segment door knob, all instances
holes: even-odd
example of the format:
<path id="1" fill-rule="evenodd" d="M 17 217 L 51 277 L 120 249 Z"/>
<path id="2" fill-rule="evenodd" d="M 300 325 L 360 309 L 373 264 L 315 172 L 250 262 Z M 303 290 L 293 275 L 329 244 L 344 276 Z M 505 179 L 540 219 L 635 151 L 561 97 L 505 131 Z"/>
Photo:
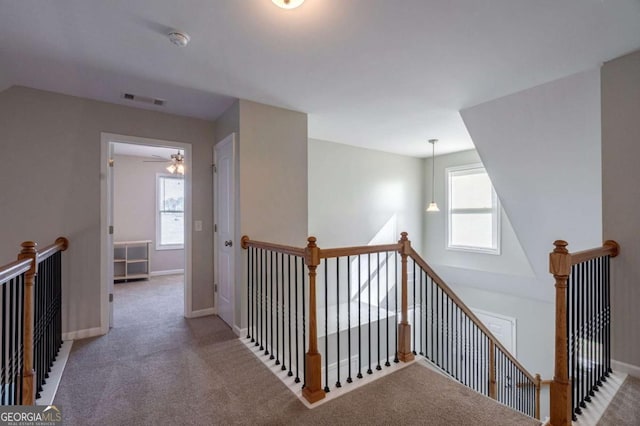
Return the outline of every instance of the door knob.
<path id="1" fill-rule="evenodd" d="M 230 240 L 228 240 L 224 242 L 225 247 L 228 247 L 226 246 L 231 247 L 232 245 L 232 241 Z"/>

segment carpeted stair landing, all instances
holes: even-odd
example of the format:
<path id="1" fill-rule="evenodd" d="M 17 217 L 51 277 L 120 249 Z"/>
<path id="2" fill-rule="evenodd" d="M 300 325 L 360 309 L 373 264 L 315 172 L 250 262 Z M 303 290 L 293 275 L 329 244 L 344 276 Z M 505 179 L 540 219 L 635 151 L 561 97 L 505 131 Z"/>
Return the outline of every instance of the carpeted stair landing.
<path id="1" fill-rule="evenodd" d="M 54 402 L 62 411 L 65 425 L 220 425 L 239 424 L 376 425 L 540 425 L 537 421 L 501 405 L 418 364 L 413 365 L 366 385 L 313 409 L 307 409 L 291 392 L 232 332 L 221 320 L 214 316 L 194 319 L 184 319 L 180 314 L 180 301 L 170 302 L 171 292 L 161 283 L 149 286 L 154 293 L 145 298 L 136 293 L 124 308 L 131 322 L 123 321 L 106 336 L 78 341 L 74 344 Z M 151 315 L 147 312 L 156 295 L 163 299 L 154 301 L 168 309 L 174 304 L 178 306 L 175 312 Z M 135 302 L 146 315 L 136 319 Z M 137 290 L 133 285 L 126 290 Z"/>

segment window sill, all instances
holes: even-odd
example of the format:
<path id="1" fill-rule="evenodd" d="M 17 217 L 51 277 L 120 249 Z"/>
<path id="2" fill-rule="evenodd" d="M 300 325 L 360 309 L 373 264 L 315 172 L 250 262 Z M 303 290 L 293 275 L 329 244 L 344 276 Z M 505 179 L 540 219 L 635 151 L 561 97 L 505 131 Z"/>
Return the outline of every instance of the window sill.
<path id="1" fill-rule="evenodd" d="M 156 245 L 155 250 L 156 248 L 156 251 L 178 250 L 182 250 L 184 249 L 184 245 Z"/>
<path id="2" fill-rule="evenodd" d="M 446 249 L 452 251 L 468 252 L 471 253 L 486 254 L 498 256 L 502 254 L 500 248 L 494 249 L 463 246 L 447 246 Z"/>

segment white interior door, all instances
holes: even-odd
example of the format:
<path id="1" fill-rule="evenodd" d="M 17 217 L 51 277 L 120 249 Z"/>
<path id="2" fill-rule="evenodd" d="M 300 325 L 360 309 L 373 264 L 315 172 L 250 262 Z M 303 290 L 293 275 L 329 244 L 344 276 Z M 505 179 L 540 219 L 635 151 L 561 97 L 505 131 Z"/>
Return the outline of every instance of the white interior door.
<path id="1" fill-rule="evenodd" d="M 107 170 L 107 222 L 109 225 L 109 230 L 107 234 L 107 244 L 108 248 L 107 255 L 107 271 L 108 293 L 109 297 L 108 301 L 109 311 L 109 326 L 110 328 L 114 326 L 113 304 L 114 284 L 114 270 L 113 247 L 114 223 L 114 169 L 113 154 L 114 148 L 113 143 L 109 142 L 108 147 L 108 158 L 109 164 Z"/>
<path id="2" fill-rule="evenodd" d="M 234 238 L 235 192 L 235 135 L 231 134 L 214 146 L 214 161 L 215 165 L 214 182 L 214 202 L 215 222 L 217 230 L 214 237 L 215 251 L 215 258 L 216 304 L 217 313 L 229 326 L 234 327 L 234 295 L 235 289 L 234 285 L 235 251 L 236 242 Z"/>

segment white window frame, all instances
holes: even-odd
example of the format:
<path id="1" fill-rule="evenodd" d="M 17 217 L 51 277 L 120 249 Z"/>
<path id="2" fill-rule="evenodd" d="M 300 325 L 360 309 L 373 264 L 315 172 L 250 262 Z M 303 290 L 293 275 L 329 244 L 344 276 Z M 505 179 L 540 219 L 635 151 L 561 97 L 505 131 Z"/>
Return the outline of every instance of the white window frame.
<path id="1" fill-rule="evenodd" d="M 173 250 L 184 249 L 184 244 L 161 244 L 161 220 L 160 199 L 160 184 L 161 178 L 184 179 L 179 177 L 174 174 L 162 173 L 156 173 L 156 192 L 155 207 L 156 229 L 156 239 L 155 246 L 156 250 Z M 184 209 L 183 210 L 183 215 L 185 214 Z M 186 216 L 182 217 L 186 220 Z"/>
<path id="2" fill-rule="evenodd" d="M 461 209 L 453 210 L 451 205 L 452 201 L 452 186 L 451 178 L 454 174 L 458 175 L 471 174 L 481 171 L 487 173 L 482 163 L 475 163 L 466 165 L 445 168 L 447 188 L 447 213 L 446 217 L 447 221 L 447 249 L 450 250 L 470 252 L 497 255 L 501 255 L 501 209 L 500 202 L 492 184 L 492 204 L 491 208 L 481 209 L 492 214 L 492 226 L 494 231 L 492 234 L 492 248 L 456 245 L 452 244 L 451 240 L 452 236 L 452 214 L 469 213 L 479 212 L 477 208 L 467 211 Z"/>

